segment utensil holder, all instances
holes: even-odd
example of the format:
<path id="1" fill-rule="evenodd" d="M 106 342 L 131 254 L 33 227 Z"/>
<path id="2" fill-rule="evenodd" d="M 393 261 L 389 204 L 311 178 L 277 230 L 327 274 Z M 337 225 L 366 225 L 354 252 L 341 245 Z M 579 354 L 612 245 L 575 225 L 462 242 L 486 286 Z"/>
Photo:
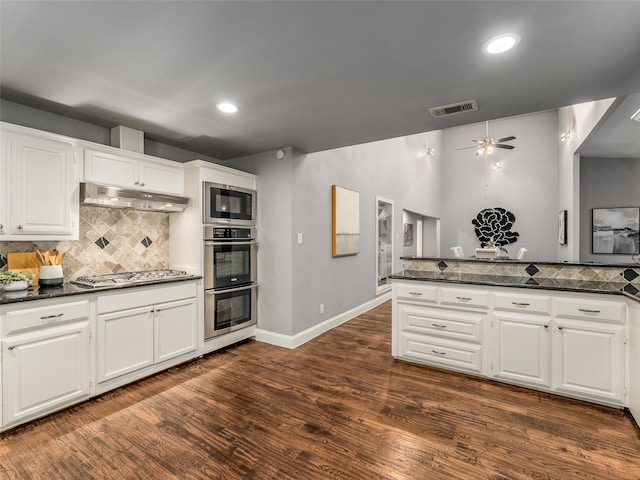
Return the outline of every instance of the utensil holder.
<path id="1" fill-rule="evenodd" d="M 49 287 L 62 285 L 64 281 L 63 276 L 62 265 L 43 265 L 40 267 L 38 284 L 41 286 Z"/>

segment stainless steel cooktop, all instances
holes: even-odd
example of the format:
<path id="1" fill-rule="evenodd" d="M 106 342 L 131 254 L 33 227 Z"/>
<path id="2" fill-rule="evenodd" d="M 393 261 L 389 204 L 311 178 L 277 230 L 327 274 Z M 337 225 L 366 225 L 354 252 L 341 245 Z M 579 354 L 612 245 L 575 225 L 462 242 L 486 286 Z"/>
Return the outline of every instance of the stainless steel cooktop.
<path id="1" fill-rule="evenodd" d="M 171 279 L 190 276 L 184 271 L 168 269 L 156 270 L 117 273 L 92 276 L 82 276 L 70 281 L 71 283 L 83 286 L 95 288 L 118 285 L 127 285 L 147 282 L 155 280 Z"/>

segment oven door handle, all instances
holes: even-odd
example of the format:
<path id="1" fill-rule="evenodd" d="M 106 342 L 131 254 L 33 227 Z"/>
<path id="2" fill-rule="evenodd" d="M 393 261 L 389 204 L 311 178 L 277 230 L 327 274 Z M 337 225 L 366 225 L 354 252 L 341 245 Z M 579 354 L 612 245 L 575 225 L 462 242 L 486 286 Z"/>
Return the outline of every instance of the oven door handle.
<path id="1" fill-rule="evenodd" d="M 259 287 L 258 286 L 258 285 L 254 283 L 246 285 L 245 285 L 234 288 L 224 289 L 214 289 L 216 290 L 211 289 L 205 290 L 205 294 L 207 295 L 211 295 L 227 293 L 231 293 L 250 289 Z"/>
<path id="2" fill-rule="evenodd" d="M 240 242 L 232 240 L 225 241 L 213 240 L 205 240 L 204 244 L 207 246 L 211 245 L 214 246 L 243 245 L 256 245 L 259 244 L 255 241 L 240 241 Z"/>

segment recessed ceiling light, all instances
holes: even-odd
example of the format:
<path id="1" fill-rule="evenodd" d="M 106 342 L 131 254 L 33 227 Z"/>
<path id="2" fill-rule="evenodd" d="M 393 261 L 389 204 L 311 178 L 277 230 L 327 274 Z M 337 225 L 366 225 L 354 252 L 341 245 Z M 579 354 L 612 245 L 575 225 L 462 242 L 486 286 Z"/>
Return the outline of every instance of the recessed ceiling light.
<path id="1" fill-rule="evenodd" d="M 483 47 L 483 52 L 488 55 L 499 54 L 507 51 L 517 46 L 520 42 L 521 38 L 518 34 L 512 33 L 506 33 L 494 37 L 487 41 Z"/>
<path id="2" fill-rule="evenodd" d="M 228 102 L 222 102 L 217 104 L 217 109 L 225 113 L 237 113 L 239 109 L 238 108 L 235 104 Z"/>

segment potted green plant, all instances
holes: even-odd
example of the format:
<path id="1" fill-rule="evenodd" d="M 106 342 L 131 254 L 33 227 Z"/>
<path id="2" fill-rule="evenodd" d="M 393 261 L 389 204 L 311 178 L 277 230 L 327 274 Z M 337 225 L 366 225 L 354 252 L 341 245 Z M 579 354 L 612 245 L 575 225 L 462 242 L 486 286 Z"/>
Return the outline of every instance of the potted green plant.
<path id="1" fill-rule="evenodd" d="M 0 283 L 5 291 L 23 290 L 29 287 L 27 286 L 32 283 L 35 276 L 32 274 L 21 271 L 7 271 L 3 272 L 0 272 Z"/>

